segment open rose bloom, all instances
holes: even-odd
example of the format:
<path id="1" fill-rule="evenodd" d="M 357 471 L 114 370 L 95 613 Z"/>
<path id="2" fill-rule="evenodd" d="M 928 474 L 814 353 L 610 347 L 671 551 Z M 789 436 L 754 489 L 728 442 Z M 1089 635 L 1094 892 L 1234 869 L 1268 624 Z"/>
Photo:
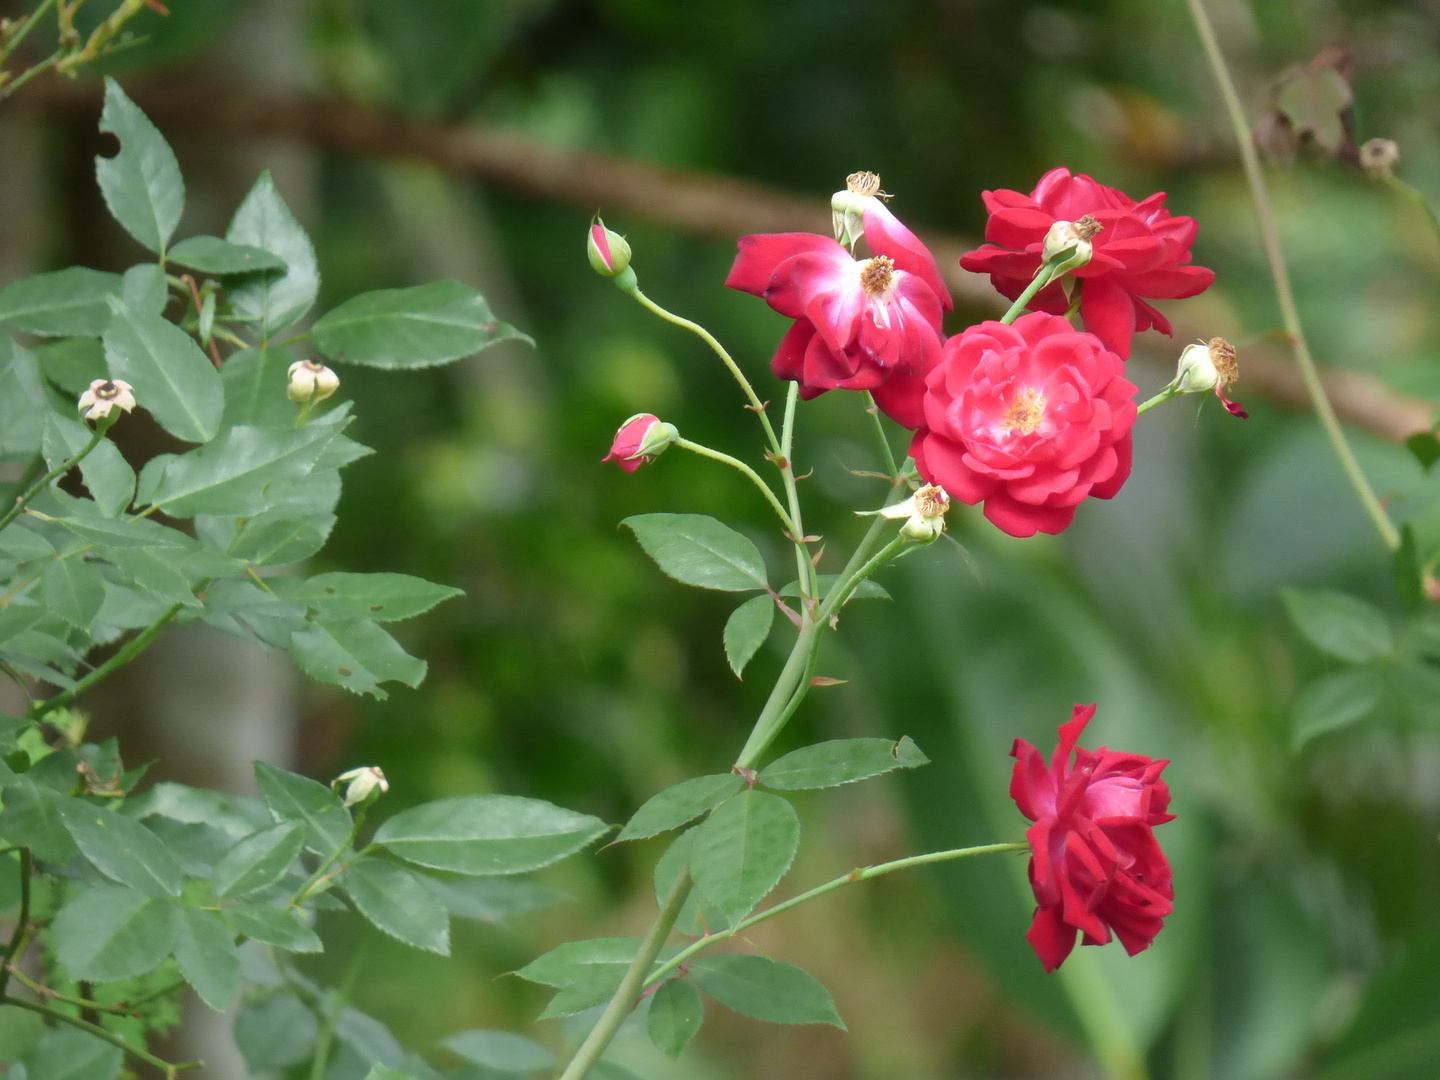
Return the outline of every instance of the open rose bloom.
<path id="1" fill-rule="evenodd" d="M 1030 195 L 1010 190 L 986 191 L 983 196 L 989 215 L 984 246 L 962 257 L 961 265 L 972 272 L 988 274 L 995 288 L 1010 299 L 1017 299 L 1040 269 L 1045 237 L 1056 221 L 1078 221 L 1089 214 L 1101 228 L 1091 240 L 1093 254 L 1090 263 L 1071 272 L 1081 286 L 1080 314 L 1086 330 L 1098 336 L 1112 352 L 1128 360 L 1133 333 L 1153 327 L 1168 335 L 1173 334 L 1168 320 L 1145 300 L 1190 297 L 1203 291 L 1214 281 L 1214 272 L 1191 264 L 1191 249 L 1198 227 L 1194 218 L 1172 216 L 1165 207 L 1166 193 L 1157 193 L 1138 203 L 1122 192 L 1060 167 L 1047 172 Z M 1059 281 L 1044 288 L 1028 305 L 1030 309 L 1064 315 L 1070 303 Z"/>
<path id="2" fill-rule="evenodd" d="M 1160 775 L 1168 762 L 1138 755 L 1075 746 L 1096 707 L 1075 705 L 1071 720 L 1059 727 L 1059 742 L 1048 767 L 1038 750 L 1024 739 L 1015 740 L 1011 795 L 1022 813 L 1034 823 L 1025 833 L 1032 852 L 1029 875 L 1038 906 L 1027 937 L 1048 972 L 1057 969 L 1073 949 L 1077 933 L 1091 946 L 1108 943 L 1113 932 L 1131 956 L 1148 948 L 1172 910 L 1174 894 L 1170 867 L 1154 836 L 1153 828 L 1174 818 L 1167 811 L 1170 795 Z"/>
<path id="3" fill-rule="evenodd" d="M 828 236 L 806 233 L 765 234 L 742 237 L 726 286 L 761 297 L 776 311 L 795 321 L 780 343 L 770 365 L 777 378 L 798 382 L 805 400 L 832 389 L 871 390 L 882 410 L 907 427 L 920 425 L 923 375 L 939 356 L 943 338 L 942 315 L 953 306 L 933 255 L 877 198 L 871 197 L 863 209 L 864 239 L 874 257 L 857 259 L 843 245 Z"/>
<path id="4" fill-rule="evenodd" d="M 1092 334 L 1076 331 L 1065 318 L 1034 312 L 1009 325 L 986 321 L 950 339 L 926 380 L 923 425 L 910 447 L 921 477 L 969 505 L 984 502 L 984 515 L 1001 530 L 1018 537 L 1060 532 L 1070 524 L 1078 504 L 1088 496 L 1108 499 L 1118 492 L 1130 472 L 1136 387 L 1123 377 L 1124 363 Z"/>

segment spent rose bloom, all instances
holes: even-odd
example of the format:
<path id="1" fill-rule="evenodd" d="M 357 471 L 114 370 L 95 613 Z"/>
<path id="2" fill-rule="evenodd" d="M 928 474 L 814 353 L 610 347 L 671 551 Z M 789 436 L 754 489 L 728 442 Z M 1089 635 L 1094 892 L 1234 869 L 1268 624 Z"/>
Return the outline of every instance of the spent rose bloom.
<path id="1" fill-rule="evenodd" d="M 87 389 L 79 396 L 77 407 L 86 420 L 93 421 L 103 420 L 108 417 L 115 407 L 127 412 L 132 411 L 136 403 L 131 384 L 122 380 L 97 379 L 92 381 Z"/>
<path id="2" fill-rule="evenodd" d="M 910 446 L 921 477 L 969 505 L 984 502 L 984 515 L 1001 530 L 1018 537 L 1060 532 L 1070 524 L 1078 504 L 1086 497 L 1113 498 L 1130 473 L 1136 387 L 1124 378 L 1124 363 L 1092 334 L 1075 330 L 1066 319 L 1041 312 L 1022 316 L 1011 326 L 987 320 L 950 339 L 926 380 L 923 425 Z"/>
<path id="3" fill-rule="evenodd" d="M 1059 727 L 1059 741 L 1048 768 L 1038 750 L 1024 739 L 1016 739 L 1011 753 L 1016 759 L 1009 792 L 1023 814 L 1034 823 L 1026 832 L 1032 855 L 1028 872 L 1038 905 L 1027 937 L 1047 971 L 1056 970 L 1074 948 L 1077 931 L 1089 945 L 1107 944 L 1112 930 L 1131 956 L 1148 948 L 1174 907 L 1171 869 L 1151 830 L 1174 818 L 1168 811 L 1169 789 L 1159 776 L 1169 762 L 1140 755 L 1075 747 L 1096 706 L 1075 705 L 1069 721 Z"/>
<path id="4" fill-rule="evenodd" d="M 863 236 L 874 257 L 859 260 L 834 238 L 808 233 L 745 235 L 725 285 L 763 298 L 776 311 L 795 321 L 771 360 L 776 377 L 798 382 L 806 400 L 832 389 L 872 390 L 880 407 L 899 422 L 914 429 L 920 422 L 921 376 L 938 357 L 943 339 L 942 315 L 953 306 L 934 256 L 875 196 L 863 198 Z"/>
<path id="5" fill-rule="evenodd" d="M 601 463 L 615 461 L 624 472 L 632 473 L 668 448 L 680 435 L 673 425 L 661 421 L 652 414 L 637 414 L 625 422 L 616 433 L 609 454 L 601 459 Z"/>
<path id="6" fill-rule="evenodd" d="M 997 291 L 1016 300 L 1040 269 L 1045 238 L 1056 221 L 1076 222 L 1089 215 L 1100 227 L 1091 239 L 1091 261 L 1069 272 L 1082 284 L 1080 312 L 1086 329 L 1100 338 L 1111 351 L 1128 360 L 1133 333 L 1153 327 L 1168 335 L 1173 333 L 1166 318 L 1143 300 L 1191 297 L 1203 291 L 1215 280 L 1213 271 L 1190 264 L 1192 244 L 1199 226 L 1192 217 L 1172 217 L 1164 207 L 1166 193 L 1157 193 L 1138 203 L 1122 192 L 1060 167 L 1045 174 L 1031 195 L 1004 189 L 982 194 L 989 214 L 985 245 L 961 257 L 962 268 L 989 275 Z M 1069 305 L 1059 281 L 1041 290 L 1028 306 L 1032 309 L 1064 315 Z"/>

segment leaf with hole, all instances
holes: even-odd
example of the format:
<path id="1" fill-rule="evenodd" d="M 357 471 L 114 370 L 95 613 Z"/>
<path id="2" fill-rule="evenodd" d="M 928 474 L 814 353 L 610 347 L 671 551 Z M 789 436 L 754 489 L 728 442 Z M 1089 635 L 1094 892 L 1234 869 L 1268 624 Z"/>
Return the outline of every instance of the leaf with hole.
<path id="1" fill-rule="evenodd" d="M 95 157 L 97 180 L 110 213 L 134 239 L 154 253 L 163 252 L 179 222 L 184 207 L 185 191 L 177 158 L 160 132 L 111 77 L 105 79 L 105 99 L 99 130 L 115 135 L 121 142 L 120 152 L 111 158 Z"/>

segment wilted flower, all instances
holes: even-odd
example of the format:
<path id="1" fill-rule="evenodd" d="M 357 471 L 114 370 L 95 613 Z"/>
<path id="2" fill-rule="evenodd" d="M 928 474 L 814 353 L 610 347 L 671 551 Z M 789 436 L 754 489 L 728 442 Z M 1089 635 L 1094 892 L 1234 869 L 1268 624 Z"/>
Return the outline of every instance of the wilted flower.
<path id="1" fill-rule="evenodd" d="M 1042 247 L 1042 262 L 1049 266 L 1053 276 L 1057 277 L 1086 265 L 1093 260 L 1093 237 L 1104 229 L 1095 216 L 1086 214 L 1077 221 L 1056 221 L 1046 234 Z"/>
<path id="2" fill-rule="evenodd" d="M 341 774 L 331 785 L 337 789 L 344 787 L 344 804 L 349 807 L 366 802 L 388 791 L 388 783 L 380 767 L 368 766 L 353 769 Z"/>
<path id="3" fill-rule="evenodd" d="M 1039 312 L 1021 316 L 1012 326 L 989 320 L 950 338 L 926 380 L 923 425 L 910 445 L 920 476 L 966 504 L 984 503 L 984 515 L 1001 530 L 1018 537 L 1060 532 L 1071 524 L 1077 505 L 1087 497 L 1111 498 L 1130 475 L 1136 387 L 1124 378 L 1124 363 L 1093 334 L 1077 331 L 1065 319 Z"/>
<path id="4" fill-rule="evenodd" d="M 288 377 L 287 396 L 293 401 L 300 403 L 321 401 L 333 395 L 340 385 L 338 377 L 335 372 L 317 361 L 307 359 L 294 362 L 288 369 Z"/>
<path id="5" fill-rule="evenodd" d="M 1379 180 L 1384 180 L 1393 177 L 1394 167 L 1398 164 L 1400 155 L 1397 143 L 1389 139 L 1377 138 L 1368 141 L 1359 148 L 1358 155 L 1359 164 L 1369 178 Z"/>
<path id="6" fill-rule="evenodd" d="M 1169 762 L 1140 755 L 1075 747 L 1096 706 L 1075 705 L 1069 722 L 1059 726 L 1059 741 L 1048 768 L 1035 746 L 1017 738 L 1011 752 L 1016 759 L 1009 792 L 1024 816 L 1035 823 L 1026 832 L 1032 855 L 1028 873 L 1038 906 L 1027 937 L 1047 971 L 1054 971 L 1072 951 L 1078 931 L 1089 946 L 1108 943 L 1112 929 L 1131 956 L 1148 948 L 1174 907 L 1171 869 L 1151 830 L 1174 818 L 1167 811 L 1170 794 L 1160 775 Z"/>
<path id="7" fill-rule="evenodd" d="M 880 510 L 879 515 L 892 520 L 907 519 L 900 532 L 905 539 L 922 542 L 935 539 L 946 531 L 945 516 L 950 507 L 950 498 L 939 485 L 928 484 L 915 491 L 909 498 Z"/>
<path id="8" fill-rule="evenodd" d="M 625 473 L 632 473 L 668 448 L 679 436 L 678 430 L 672 425 L 661 421 L 653 414 L 637 414 L 625 422 L 616 433 L 609 454 L 600 460 L 603 464 L 614 460 Z"/>
<path id="9" fill-rule="evenodd" d="M 986 228 L 986 245 L 961 257 L 964 269 L 990 275 L 994 288 L 1013 300 L 1020 296 L 1045 261 L 1046 239 L 1057 221 L 1079 223 L 1089 216 L 1104 230 L 1091 236 L 1092 258 L 1071 272 L 1081 286 L 1080 314 L 1086 329 L 1100 338 L 1108 349 L 1127 360 L 1133 333 L 1153 327 L 1171 335 L 1170 323 L 1142 298 L 1181 298 L 1202 293 L 1215 279 L 1212 271 L 1189 264 L 1198 223 L 1190 217 L 1172 217 L 1164 207 L 1166 193 L 1157 193 L 1138 203 L 1122 192 L 1060 167 L 1045 174 L 1030 196 L 1009 189 L 983 193 L 989 215 Z M 1059 282 L 1052 282 L 1029 301 L 1029 309 L 1064 315 L 1070 304 Z"/>
<path id="10" fill-rule="evenodd" d="M 1248 420 L 1248 415 L 1238 402 L 1227 399 L 1226 394 L 1238 380 L 1238 366 L 1235 349 L 1224 338 L 1216 337 L 1207 342 L 1194 343 L 1184 349 L 1180 357 L 1175 380 L 1171 384 L 1178 393 L 1192 393 L 1213 390 L 1226 409 L 1233 415 Z"/>
<path id="11" fill-rule="evenodd" d="M 123 380 L 98 379 L 91 382 L 88 388 L 79 397 L 77 407 L 87 421 L 97 421 L 107 418 L 115 407 L 127 412 L 135 408 L 136 402 L 131 385 Z"/>

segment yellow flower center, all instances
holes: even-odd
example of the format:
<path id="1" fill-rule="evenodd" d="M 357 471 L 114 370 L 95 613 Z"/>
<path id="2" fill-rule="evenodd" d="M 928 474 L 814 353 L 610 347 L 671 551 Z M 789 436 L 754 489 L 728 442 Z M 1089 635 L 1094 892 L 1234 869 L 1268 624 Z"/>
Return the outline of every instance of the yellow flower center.
<path id="1" fill-rule="evenodd" d="M 868 295 L 875 297 L 883 296 L 890 287 L 894 270 L 894 263 L 889 257 L 879 256 L 869 260 L 862 268 L 860 276 L 861 284 Z"/>
<path id="2" fill-rule="evenodd" d="M 1027 388 L 1015 396 L 1004 418 L 1004 430 L 1007 435 L 1018 432 L 1021 436 L 1033 433 L 1043 420 L 1046 403 L 1045 397 L 1032 388 Z"/>

